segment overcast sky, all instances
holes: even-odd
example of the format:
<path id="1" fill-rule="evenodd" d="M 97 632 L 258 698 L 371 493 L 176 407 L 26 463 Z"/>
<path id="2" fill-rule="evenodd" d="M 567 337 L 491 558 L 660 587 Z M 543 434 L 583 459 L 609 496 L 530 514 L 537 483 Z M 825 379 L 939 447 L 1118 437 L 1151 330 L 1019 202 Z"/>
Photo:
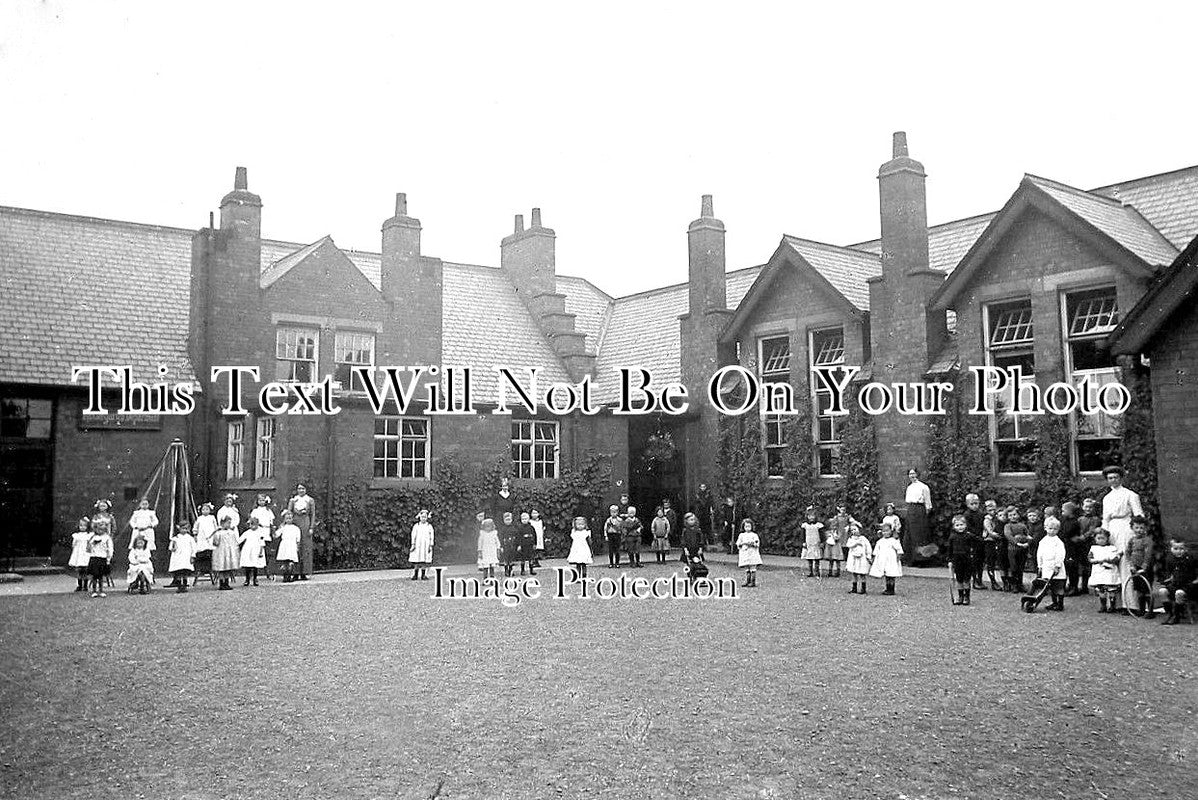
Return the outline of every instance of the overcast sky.
<path id="1" fill-rule="evenodd" d="M 408 192 L 410 213 L 423 221 L 425 253 L 454 261 L 494 264 L 514 214 L 542 206 L 545 224 L 556 229 L 558 273 L 582 276 L 614 295 L 686 280 L 686 227 L 707 192 L 728 228 L 728 269 L 763 263 L 784 232 L 843 245 L 878 236 L 876 170 L 889 156 L 891 131 L 908 130 L 912 154 L 928 168 L 929 219 L 934 223 L 998 209 L 1026 171 L 1087 188 L 1198 163 L 1198 137 L 1194 135 L 1195 56 L 1190 35 L 1198 19 L 1194 3 L 954 3 L 937 6 L 908 2 L 821 4 L 590 3 L 584 12 L 564 4 L 327 3 L 319 13 L 294 4 L 180 3 L 35 2 L 7 0 L 0 10 L 0 204 L 193 228 L 204 225 L 241 164 L 264 203 L 264 236 L 307 243 L 329 233 L 341 247 L 378 251 L 380 223 L 392 213 L 395 191 Z"/>

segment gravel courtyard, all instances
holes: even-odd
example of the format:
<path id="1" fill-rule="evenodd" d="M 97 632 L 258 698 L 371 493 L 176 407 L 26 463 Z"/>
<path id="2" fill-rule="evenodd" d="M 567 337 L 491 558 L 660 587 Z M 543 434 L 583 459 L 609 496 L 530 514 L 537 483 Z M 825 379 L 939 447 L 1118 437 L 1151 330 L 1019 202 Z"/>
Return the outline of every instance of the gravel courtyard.
<path id="1" fill-rule="evenodd" d="M 1023 615 L 1014 596 L 975 591 L 973 607 L 950 607 L 945 583 L 925 578 L 899 581 L 899 597 L 849 595 L 846 579 L 808 579 L 790 571 L 767 571 L 734 601 L 537 599 L 509 609 L 492 600 L 454 601 L 430 598 L 430 585 L 401 580 L 335 580 L 218 592 L 205 585 L 184 596 L 159 590 L 145 598 L 114 592 L 102 600 L 76 594 L 0 597 L 0 796 L 109 798 L 582 797 L 832 798 L 1180 797 L 1192 791 L 1198 759 L 1198 629 L 1097 615 L 1095 598 L 1069 598 L 1064 614 Z M 675 569 L 649 564 L 640 572 L 651 577 Z M 736 575 L 729 567 L 715 567 L 713 576 Z"/>

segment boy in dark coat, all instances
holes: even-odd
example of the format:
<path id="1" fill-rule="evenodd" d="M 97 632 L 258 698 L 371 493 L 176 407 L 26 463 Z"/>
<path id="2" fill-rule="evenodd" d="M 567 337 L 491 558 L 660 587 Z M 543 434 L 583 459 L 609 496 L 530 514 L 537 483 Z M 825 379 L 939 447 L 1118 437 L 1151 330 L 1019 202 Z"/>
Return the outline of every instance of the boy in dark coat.
<path id="1" fill-rule="evenodd" d="M 982 536 L 984 516 L 981 506 L 980 497 L 975 493 L 970 493 L 965 496 L 966 509 L 963 515 L 966 522 L 967 529 L 974 542 L 974 551 L 972 555 L 973 573 L 972 579 L 973 581 L 972 588 L 979 589 L 985 589 L 982 578 L 985 555 L 985 548 Z"/>
<path id="2" fill-rule="evenodd" d="M 629 506 L 623 522 L 623 533 L 624 547 L 628 557 L 630 567 L 641 568 L 642 524 L 636 514 L 635 506 Z"/>
<path id="3" fill-rule="evenodd" d="M 947 557 L 950 562 L 954 580 L 957 586 L 958 605 L 970 605 L 971 582 L 974 575 L 974 554 L 977 539 L 968 528 L 968 522 L 965 515 L 959 514 L 952 518 L 952 531 L 949 536 L 947 547 Z"/>
<path id="4" fill-rule="evenodd" d="M 1171 625 L 1179 623 L 1187 603 L 1198 598 L 1198 562 L 1190 551 L 1186 542 L 1174 539 L 1170 544 L 1170 549 L 1165 561 L 1164 579 L 1157 591 L 1158 598 L 1166 611 L 1166 618 L 1162 624 Z"/>
<path id="5" fill-rule="evenodd" d="M 617 568 L 620 564 L 620 553 L 623 547 L 623 522 L 618 505 L 613 504 L 609 508 L 609 515 L 604 524 L 604 536 L 607 546 L 609 558 L 609 568 Z"/>

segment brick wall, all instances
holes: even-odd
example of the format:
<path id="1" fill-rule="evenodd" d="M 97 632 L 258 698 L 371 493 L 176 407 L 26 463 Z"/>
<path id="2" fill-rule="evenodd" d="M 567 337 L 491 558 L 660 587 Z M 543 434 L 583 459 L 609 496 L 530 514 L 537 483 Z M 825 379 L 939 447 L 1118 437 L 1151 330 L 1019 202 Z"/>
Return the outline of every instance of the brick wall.
<path id="1" fill-rule="evenodd" d="M 1198 307 L 1191 303 L 1188 310 L 1176 313 L 1153 343 L 1150 352 L 1154 418 L 1159 421 L 1155 428 L 1157 454 L 1158 492 L 1163 528 L 1166 536 L 1180 536 L 1198 544 L 1198 525 L 1195 520 L 1191 494 L 1194 484 L 1193 476 L 1198 473 L 1198 366 Z"/>
<path id="2" fill-rule="evenodd" d="M 1145 291 L 1145 284 L 1113 264 L 1110 259 L 1038 210 L 1029 209 L 1016 225 L 1005 235 L 956 301 L 958 350 L 963 370 L 985 363 L 983 309 L 988 303 L 1031 296 L 1035 336 L 1034 351 L 1037 384 L 1043 387 L 1066 378 L 1062 315 L 1063 294 L 1068 291 L 1115 285 L 1119 309 L 1130 309 Z M 966 389 L 972 393 L 972 383 Z"/>
<path id="3" fill-rule="evenodd" d="M 161 430 L 101 430 L 80 428 L 81 412 L 86 400 L 82 395 L 70 393 L 59 395 L 55 405 L 55 434 L 52 496 L 55 546 L 51 556 L 55 564 L 65 564 L 69 554 L 70 534 L 75 531 L 78 517 L 92 515 L 94 502 L 101 497 L 113 497 L 113 513 L 120 526 L 116 540 L 118 558 L 113 562 L 119 566 L 126 563 L 123 556 L 128 547 L 128 530 L 124 527 L 136 506 L 135 502 L 125 500 L 125 489 L 139 489 L 157 466 L 173 439 L 188 440 L 190 417 L 163 416 Z M 157 529 L 157 545 L 163 554 L 168 540 L 168 530 L 164 523 Z M 154 559 L 164 569 L 167 556 Z"/>

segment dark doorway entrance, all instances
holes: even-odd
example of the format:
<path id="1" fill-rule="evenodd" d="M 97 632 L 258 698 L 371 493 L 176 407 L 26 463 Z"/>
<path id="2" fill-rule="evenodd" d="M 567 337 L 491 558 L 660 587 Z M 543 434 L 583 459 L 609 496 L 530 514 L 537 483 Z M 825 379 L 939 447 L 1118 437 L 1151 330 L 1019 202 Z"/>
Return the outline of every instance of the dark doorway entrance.
<path id="1" fill-rule="evenodd" d="M 53 443 L 52 434 L 53 400 L 9 395 L 0 396 L 0 521 L 0 559 L 4 566 L 11 566 L 14 559 L 24 557 L 49 558 L 52 546 L 52 485 Z"/>
<path id="2" fill-rule="evenodd" d="M 629 477 L 630 499 L 638 510 L 638 515 L 647 528 L 656 508 L 665 499 L 669 499 L 680 520 L 686 505 L 685 459 L 683 423 L 671 417 L 659 416 L 635 416 L 630 418 L 629 431 Z M 676 530 L 671 538 L 677 538 Z"/>

